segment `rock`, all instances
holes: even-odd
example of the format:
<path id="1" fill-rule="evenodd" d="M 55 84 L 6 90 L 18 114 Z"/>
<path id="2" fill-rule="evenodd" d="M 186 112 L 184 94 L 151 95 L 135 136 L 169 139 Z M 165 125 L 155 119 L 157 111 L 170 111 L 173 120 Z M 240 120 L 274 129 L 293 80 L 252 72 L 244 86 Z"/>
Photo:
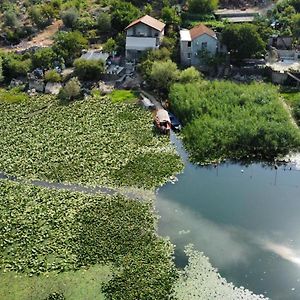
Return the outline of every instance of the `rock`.
<path id="1" fill-rule="evenodd" d="M 44 92 L 45 86 L 45 84 L 43 80 L 34 79 L 30 79 L 29 82 L 29 90 L 32 90 L 33 89 L 38 92 Z"/>
<path id="2" fill-rule="evenodd" d="M 60 83 L 48 82 L 45 87 L 45 93 L 47 94 L 58 95 L 62 87 L 62 84 Z"/>
<path id="3" fill-rule="evenodd" d="M 99 81 L 98 85 L 99 89 L 100 90 L 102 94 L 107 94 L 111 93 L 114 89 L 114 86 L 110 84 L 108 84 L 103 81 Z"/>

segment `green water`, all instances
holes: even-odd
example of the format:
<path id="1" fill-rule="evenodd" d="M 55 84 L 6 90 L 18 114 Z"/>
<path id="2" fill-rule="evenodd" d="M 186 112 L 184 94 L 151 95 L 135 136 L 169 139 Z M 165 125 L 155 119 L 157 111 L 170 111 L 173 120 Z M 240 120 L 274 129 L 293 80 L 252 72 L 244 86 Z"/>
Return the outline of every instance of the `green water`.
<path id="1" fill-rule="evenodd" d="M 209 257 L 213 266 L 218 268 L 221 275 L 238 286 L 243 286 L 257 293 L 262 294 L 275 300 L 300 300 L 300 172 L 293 166 L 275 168 L 254 164 L 247 167 L 237 164 L 227 163 L 214 167 L 205 168 L 196 166 L 188 162 L 187 156 L 176 136 L 171 136 L 185 162 L 185 168 L 183 173 L 177 176 L 178 180 L 175 184 L 169 183 L 158 190 L 157 197 L 157 209 L 160 216 L 159 233 L 164 236 L 169 236 L 176 247 L 176 264 L 182 268 L 186 263 L 186 258 L 183 252 L 184 246 L 189 243 L 193 243 L 195 247 Z"/>

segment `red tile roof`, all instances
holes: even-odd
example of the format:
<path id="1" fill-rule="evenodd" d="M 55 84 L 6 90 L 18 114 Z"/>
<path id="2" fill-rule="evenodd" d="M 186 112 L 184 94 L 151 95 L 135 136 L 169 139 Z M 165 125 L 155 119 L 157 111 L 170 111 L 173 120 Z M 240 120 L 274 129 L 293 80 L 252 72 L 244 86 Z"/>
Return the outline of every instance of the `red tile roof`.
<path id="1" fill-rule="evenodd" d="M 203 24 L 199 24 L 191 29 L 190 30 L 191 39 L 193 40 L 199 36 L 205 34 L 209 35 L 215 38 L 216 37 L 216 33 L 214 31 Z"/>
<path id="2" fill-rule="evenodd" d="M 139 23 L 142 23 L 151 27 L 159 31 L 161 31 L 164 29 L 165 25 L 164 23 L 148 15 L 146 15 L 134 21 L 128 25 L 125 29 L 126 30 L 135 25 Z"/>

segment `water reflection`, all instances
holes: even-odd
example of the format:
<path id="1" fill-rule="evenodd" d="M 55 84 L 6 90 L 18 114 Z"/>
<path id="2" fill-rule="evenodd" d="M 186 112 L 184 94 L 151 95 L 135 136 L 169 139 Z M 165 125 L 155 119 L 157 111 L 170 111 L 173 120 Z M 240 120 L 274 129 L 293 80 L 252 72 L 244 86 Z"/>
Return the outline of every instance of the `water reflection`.
<path id="1" fill-rule="evenodd" d="M 185 162 L 185 168 L 182 174 L 178 174 L 178 181 L 174 184 L 167 184 L 158 191 L 157 209 L 160 216 L 159 231 L 161 235 L 170 237 L 172 242 L 176 245 L 176 261 L 178 266 L 185 266 L 186 258 L 183 250 L 186 245 L 190 243 L 194 244 L 196 249 L 203 252 L 226 279 L 238 286 L 242 285 L 257 293 L 262 293 L 274 300 L 300 300 L 300 237 L 299 233 L 300 223 L 300 173 L 297 169 L 297 164 L 275 168 L 266 165 L 254 164 L 248 166 L 229 162 L 213 167 L 201 167 L 191 164 L 180 140 L 171 135 L 171 139 Z"/>

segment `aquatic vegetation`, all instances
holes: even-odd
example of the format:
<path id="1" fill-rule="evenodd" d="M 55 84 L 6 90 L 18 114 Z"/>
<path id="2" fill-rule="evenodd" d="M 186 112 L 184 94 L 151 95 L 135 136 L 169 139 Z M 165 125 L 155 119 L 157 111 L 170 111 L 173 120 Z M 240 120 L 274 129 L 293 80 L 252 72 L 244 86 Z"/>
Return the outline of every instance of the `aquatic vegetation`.
<path id="1" fill-rule="evenodd" d="M 122 103 L 113 103 L 105 97 L 93 96 L 83 101 L 76 101 L 66 105 L 61 105 L 58 100 L 50 96 L 32 98 L 28 101 L 15 104 L 0 103 L 1 116 L 0 121 L 0 170 L 10 174 L 28 179 L 60 182 L 81 183 L 87 185 L 124 186 L 131 185 L 151 189 L 163 183 L 182 168 L 182 164 L 174 149 L 169 144 L 167 137 L 157 136 L 152 132 L 152 118 L 150 114 L 134 104 Z M 149 155 L 151 161 L 147 158 L 148 163 L 155 165 L 156 169 L 144 163 L 143 159 Z M 133 164 L 134 169 L 131 175 L 130 164 Z M 145 178 L 149 170 L 149 178 Z"/>
<path id="2" fill-rule="evenodd" d="M 128 90 L 114 90 L 109 96 L 109 97 L 113 103 L 128 102 L 134 102 L 138 99 L 138 95 L 134 91 Z"/>
<path id="3" fill-rule="evenodd" d="M 264 159 L 271 160 L 278 156 L 283 156 L 292 150 L 300 149 L 300 132 L 290 121 L 290 117 L 280 101 L 278 89 L 271 85 L 255 83 L 249 84 L 238 84 L 226 81 L 203 81 L 195 84 L 176 84 L 171 88 L 170 99 L 172 108 L 185 125 L 183 132 L 183 139 L 193 161 L 202 163 L 225 158 L 252 159 Z"/>
<path id="4" fill-rule="evenodd" d="M 11 300 L 21 299 L 25 300 L 66 299 L 86 299 L 105 300 L 105 295 L 101 291 L 101 285 L 107 282 L 111 277 L 111 271 L 109 267 L 104 265 L 96 265 L 84 269 L 73 271 L 56 273 L 55 271 L 42 274 L 39 276 L 29 276 L 26 274 L 17 274 L 13 272 L 2 273 L 0 283 L 0 299 Z M 60 295 L 61 298 L 53 298 L 53 295 Z"/>
<path id="5" fill-rule="evenodd" d="M 299 127 L 300 125 L 300 91 L 286 90 L 281 93 L 281 94 L 284 99 L 288 104 L 291 107 L 293 116 Z"/>
<path id="6" fill-rule="evenodd" d="M 169 294 L 176 275 L 175 267 L 172 261 L 173 248 L 171 244 L 156 235 L 156 219 L 152 211 L 152 203 L 148 201 L 143 202 L 131 200 L 119 195 L 113 196 L 106 196 L 99 194 L 92 195 L 74 192 L 53 190 L 0 180 L 0 272 L 14 271 L 32 276 L 47 274 L 54 271 L 65 272 L 76 270 L 99 264 L 112 266 L 112 279 L 103 286 L 103 291 L 106 295 L 106 299 L 166 299 Z"/>
<path id="7" fill-rule="evenodd" d="M 231 299 L 240 300 L 251 300 L 268 299 L 261 295 L 256 295 L 252 292 L 242 287 L 235 287 L 232 283 L 228 283 L 225 279 L 221 277 L 217 270 L 213 268 L 208 259 L 200 252 L 194 250 L 192 244 L 186 247 L 185 253 L 187 254 L 189 263 L 181 273 L 174 287 L 174 295 L 177 300 L 208 300 L 212 299 L 233 300 Z"/>
<path id="8" fill-rule="evenodd" d="M 27 94 L 19 91 L 17 88 L 15 88 L 10 90 L 0 89 L 0 103 L 2 102 L 13 103 L 17 103 L 19 102 L 28 100 L 29 98 Z"/>

